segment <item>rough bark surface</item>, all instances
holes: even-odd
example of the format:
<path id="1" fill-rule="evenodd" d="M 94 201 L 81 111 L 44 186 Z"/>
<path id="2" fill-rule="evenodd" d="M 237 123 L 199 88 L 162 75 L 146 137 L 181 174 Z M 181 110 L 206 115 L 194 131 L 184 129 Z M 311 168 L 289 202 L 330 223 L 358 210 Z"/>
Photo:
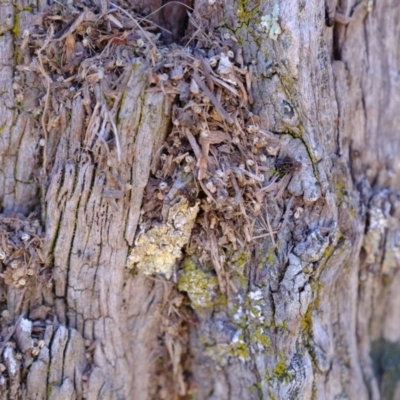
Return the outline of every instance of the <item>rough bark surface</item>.
<path id="1" fill-rule="evenodd" d="M 62 102 L 57 95 L 57 73 L 50 78 L 40 62 L 45 49 L 32 54 L 28 45 L 31 26 L 41 25 L 46 3 L 4 2 L 0 5 L 0 158 L 1 236 L 0 399 L 172 399 L 193 397 L 200 399 L 396 399 L 400 397 L 400 319 L 398 291 L 400 258 L 399 219 L 399 169 L 400 83 L 397 44 L 400 31 L 400 7 L 396 1 L 296 1 L 195 1 L 189 33 L 222 31 L 251 74 L 251 110 L 259 119 L 259 127 L 274 135 L 272 144 L 301 164 L 301 170 L 292 167 L 284 188 L 266 197 L 265 216 L 275 233 L 226 255 L 227 293 L 205 302 L 197 281 L 187 283 L 194 264 L 201 272 L 207 268 L 201 256 L 182 243 L 182 260 L 178 260 L 172 280 L 143 274 L 144 267 L 134 273 L 126 268 L 129 252 L 135 247 L 145 193 L 157 153 L 171 130 L 173 115 L 169 93 L 151 90 L 147 70 L 159 68 L 138 57 L 125 66 L 121 89 L 110 108 L 104 98 L 107 88 L 99 81 L 91 93 L 83 91 Z M 93 21 L 110 7 L 105 1 L 84 11 L 78 0 L 76 20 Z M 102 127 L 115 123 L 116 144 L 109 148 L 101 136 Z M 165 3 L 133 1 L 129 5 L 147 15 Z M 219 261 L 211 257 L 211 262 L 221 286 Z M 43 31 L 44 37 L 51 38 L 51 32 Z"/>

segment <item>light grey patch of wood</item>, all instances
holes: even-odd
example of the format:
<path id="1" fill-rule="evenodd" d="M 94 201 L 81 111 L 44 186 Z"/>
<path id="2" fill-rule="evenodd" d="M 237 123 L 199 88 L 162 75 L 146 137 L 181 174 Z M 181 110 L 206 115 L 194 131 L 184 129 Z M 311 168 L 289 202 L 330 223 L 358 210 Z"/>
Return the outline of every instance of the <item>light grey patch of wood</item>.
<path id="1" fill-rule="evenodd" d="M 33 399 L 42 399 L 46 398 L 47 394 L 47 384 L 46 386 L 48 370 L 50 361 L 50 355 L 49 348 L 46 346 L 41 349 L 38 357 L 32 364 L 29 370 L 27 378 L 27 391 L 32 398 Z"/>
<path id="2" fill-rule="evenodd" d="M 46 344 L 48 339 L 38 343 L 37 352 L 32 351 L 33 359 L 29 368 L 27 379 L 27 394 L 29 394 L 29 398 L 38 399 L 50 398 L 55 399 L 63 398 L 68 399 L 82 398 L 83 394 L 82 377 L 87 365 L 85 349 L 82 336 L 75 330 L 61 325 L 55 332 L 51 339 L 51 343 Z M 51 335 L 51 331 L 47 332 Z"/>
<path id="3" fill-rule="evenodd" d="M 145 80 L 145 71 L 143 67 L 135 69 L 128 83 L 128 91 L 126 100 L 123 105 L 120 112 L 120 117 L 123 122 L 121 126 L 121 136 L 133 135 L 134 139 L 133 160 L 131 170 L 131 184 L 134 191 L 135 195 L 131 197 L 131 205 L 129 211 L 126 228 L 125 236 L 129 244 L 132 245 L 140 216 L 140 211 L 144 189 L 148 181 L 153 157 L 161 146 L 165 138 L 169 121 L 167 116 L 170 111 L 170 104 L 166 97 L 163 93 L 147 92 L 144 101 L 140 98 Z"/>
<path id="4" fill-rule="evenodd" d="M 331 243 L 332 241 L 330 237 L 323 234 L 320 229 L 316 229 L 312 231 L 307 235 L 306 240 L 296 245 L 293 251 L 304 263 L 310 263 L 319 261 L 323 256 L 327 248 Z"/>
<path id="5" fill-rule="evenodd" d="M 32 350 L 33 346 L 33 341 L 31 336 L 32 334 L 32 321 L 25 318 L 21 318 L 18 325 L 16 329 L 15 336 L 16 343 L 18 347 L 22 353 L 26 353 Z"/>
<path id="6" fill-rule="evenodd" d="M 290 155 L 297 161 L 301 163 L 301 167 L 298 171 L 294 172 L 291 180 L 287 188 L 290 194 L 294 196 L 303 196 L 303 199 L 306 205 L 310 205 L 316 202 L 321 196 L 321 189 L 317 177 L 315 176 L 314 167 L 306 148 L 303 142 L 299 139 L 288 139 L 283 151 L 284 153 L 286 152 Z"/>
<path id="7" fill-rule="evenodd" d="M 298 353 L 294 354 L 288 367 L 288 371 L 291 376 L 290 382 L 282 383 L 279 392 L 283 399 L 284 398 L 294 400 L 300 397 L 304 399 L 312 398 L 313 371 L 311 357 L 306 351 L 304 354 Z"/>
<path id="8" fill-rule="evenodd" d="M 371 266 L 373 269 L 377 268 L 378 260 L 380 261 L 382 254 L 382 245 L 385 241 L 385 237 L 388 226 L 389 228 L 390 211 L 391 205 L 388 198 L 388 194 L 386 191 L 382 191 L 374 195 L 370 202 L 367 213 L 369 217 L 369 221 L 363 243 L 363 247 L 366 252 L 366 264 Z"/>

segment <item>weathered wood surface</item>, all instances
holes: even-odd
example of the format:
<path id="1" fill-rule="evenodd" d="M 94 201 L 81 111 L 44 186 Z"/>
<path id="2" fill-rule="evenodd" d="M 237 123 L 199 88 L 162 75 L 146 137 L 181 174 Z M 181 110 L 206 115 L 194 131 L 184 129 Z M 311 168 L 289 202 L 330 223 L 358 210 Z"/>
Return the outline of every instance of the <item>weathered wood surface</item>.
<path id="1" fill-rule="evenodd" d="M 75 98 L 69 109 L 58 103 L 61 123 L 50 126 L 46 148 L 48 175 L 40 174 L 43 132 L 37 112 L 43 111 L 46 82 L 23 45 L 23 36 L 45 4 L 31 10 L 22 2 L 0 5 L 0 82 L 2 89 L 0 99 L 0 191 L 3 215 L 26 214 L 40 208 L 44 228 L 42 261 L 52 270 L 52 280 L 28 285 L 26 291 L 20 286 L 2 284 L 0 398 L 174 399 L 193 391 L 199 399 L 322 399 L 345 398 L 397 399 L 400 395 L 398 362 L 400 358 L 398 269 L 400 264 L 398 195 L 399 185 L 399 69 L 396 50 L 400 26 L 400 8 L 395 1 L 329 2 L 330 16 L 339 13 L 335 27 L 327 27 L 325 5 L 318 1 L 282 1 L 276 14 L 273 2 L 195 1 L 206 31 L 225 24 L 243 46 L 244 63 L 253 69 L 253 112 L 261 117 L 261 127 L 274 133 L 280 147 L 303 164 L 301 171 L 295 171 L 283 197 L 269 200 L 267 211 L 274 227 L 285 220 L 275 237 L 276 248 L 269 237 L 257 245 L 251 265 L 232 260 L 230 266 L 236 291 L 231 291 L 225 302 L 206 308 L 193 307 L 188 336 L 177 341 L 172 328 L 173 314 L 187 314 L 188 307 L 172 288 L 174 284 L 159 277 L 134 276 L 125 268 L 129 249 L 133 244 L 152 159 L 168 132 L 171 116 L 169 100 L 163 93 L 148 92 L 143 61 L 134 59 L 118 111 L 118 128 L 122 160 L 109 164 L 99 137 L 83 129 L 88 118 L 84 94 Z M 31 328 L 43 327 L 43 342 L 31 341 Z M 269 16 L 281 29 L 266 27 L 260 16 Z M 193 302 L 194 288 L 181 284 L 189 299 Z M 3 275 L 9 267 L 6 258 L 0 270 Z M 95 94 L 101 104 L 101 88 Z M 116 149 L 112 149 L 112 160 L 116 161 Z M 241 268 L 241 279 L 234 279 Z M 158 365 L 169 358 L 170 364 Z"/>

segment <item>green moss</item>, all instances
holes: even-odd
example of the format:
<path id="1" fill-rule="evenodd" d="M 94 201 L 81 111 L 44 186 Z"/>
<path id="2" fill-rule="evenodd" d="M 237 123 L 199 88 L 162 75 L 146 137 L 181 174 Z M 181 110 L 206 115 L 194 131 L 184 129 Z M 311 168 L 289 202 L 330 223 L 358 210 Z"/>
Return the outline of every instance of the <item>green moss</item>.
<path id="1" fill-rule="evenodd" d="M 264 331 L 263 327 L 258 327 L 255 332 L 252 336 L 251 339 L 251 343 L 257 343 L 261 344 L 264 348 L 269 348 L 271 345 L 271 340 L 269 336 L 264 333 Z"/>
<path id="2" fill-rule="evenodd" d="M 235 252 L 235 253 L 231 255 L 226 253 L 226 258 L 232 260 L 230 264 L 230 274 L 231 280 L 234 279 L 237 281 L 234 283 L 239 283 L 241 287 L 247 287 L 248 281 L 245 271 L 245 267 L 250 258 L 250 253 L 246 251 Z"/>
<path id="3" fill-rule="evenodd" d="M 234 357 L 239 357 L 245 359 L 251 358 L 250 357 L 249 350 L 246 344 L 242 342 L 238 342 L 230 346 L 229 354 Z"/>
<path id="4" fill-rule="evenodd" d="M 183 261 L 181 265 L 181 268 L 185 271 L 192 271 L 196 270 L 197 266 L 196 262 L 193 258 L 189 257 L 186 257 Z"/>
<path id="5" fill-rule="evenodd" d="M 350 216 L 354 218 L 357 216 L 357 213 L 355 209 L 354 208 L 350 208 L 349 211 Z"/>
<path id="6" fill-rule="evenodd" d="M 269 391 L 268 390 L 268 395 L 271 400 L 276 400 L 276 396 L 274 394 Z"/>
<path id="7" fill-rule="evenodd" d="M 244 251 L 240 253 L 239 254 L 236 260 L 234 261 L 235 265 L 236 265 L 241 268 L 244 268 L 245 264 L 248 262 L 249 258 L 249 253 L 245 251 Z"/>
<path id="8" fill-rule="evenodd" d="M 298 101 L 296 100 L 299 96 L 298 91 L 298 85 L 292 76 L 286 74 L 284 69 L 280 68 L 279 70 L 280 72 L 279 77 L 281 85 L 287 98 L 290 102 L 294 109 L 296 109 L 296 105 L 298 105 Z M 297 134 L 291 136 L 298 137 L 303 135 L 305 130 L 303 124 L 299 123 L 297 127 L 301 135 Z M 289 63 L 285 60 L 281 60 L 281 65 L 285 68 L 289 67 L 285 64 Z"/>
<path id="9" fill-rule="evenodd" d="M 49 382 L 46 387 L 46 390 L 47 398 L 50 398 L 54 388 L 58 386 L 57 382 Z"/>
<path id="10" fill-rule="evenodd" d="M 262 302 L 262 300 L 255 300 L 257 301 L 251 300 L 252 301 L 247 300 L 247 303 L 246 310 L 255 316 L 259 315 L 261 311 L 259 304 L 263 303 Z"/>
<path id="11" fill-rule="evenodd" d="M 20 38 L 21 36 L 21 24 L 20 17 L 19 13 L 16 13 L 14 17 L 14 24 L 11 30 L 11 32 L 14 37 L 14 41 Z M 22 55 L 20 46 L 14 46 L 14 55 L 16 63 L 18 64 L 20 63 L 22 59 Z"/>
<path id="12" fill-rule="evenodd" d="M 311 337 L 312 333 L 312 326 L 313 328 L 312 319 L 312 309 L 311 305 L 310 305 L 307 310 L 307 311 L 303 317 L 302 317 L 300 325 L 302 330 L 304 331 L 307 336 L 307 337 Z"/>
<path id="13" fill-rule="evenodd" d="M 323 261 L 327 261 L 332 255 L 335 249 L 335 246 L 333 245 L 328 245 L 323 254 Z"/>
<path id="14" fill-rule="evenodd" d="M 22 6 L 19 4 L 15 4 L 14 6 L 18 12 L 22 11 L 33 12 L 34 10 L 34 6 L 32 5 L 28 5 Z"/>
<path id="15" fill-rule="evenodd" d="M 197 268 L 196 262 L 191 257 L 187 257 L 181 265 L 182 269 L 179 276 L 178 287 L 180 291 L 186 291 L 191 301 L 191 304 L 194 309 L 203 308 L 209 308 L 213 307 L 216 300 L 219 304 L 223 299 L 226 304 L 226 299 L 220 298 L 222 296 L 217 296 L 218 292 L 218 285 L 217 278 L 210 273 L 207 273 Z"/>
<path id="16" fill-rule="evenodd" d="M 333 243 L 328 246 L 327 247 L 323 253 L 322 258 L 320 262 L 320 268 L 323 268 L 331 257 L 335 251 L 338 256 L 342 249 L 343 248 L 337 246 L 338 241 L 339 241 L 343 234 L 339 231 L 336 238 L 333 242 Z"/>
<path id="17" fill-rule="evenodd" d="M 339 202 L 342 202 L 346 194 L 345 187 L 345 183 L 342 181 L 338 181 L 340 182 L 337 182 L 334 188 L 336 194 Z"/>
<path id="18" fill-rule="evenodd" d="M 14 38 L 19 38 L 21 33 L 20 20 L 20 18 L 19 13 L 16 13 L 14 17 L 14 25 L 12 29 L 11 28 L 12 35 L 13 33 Z"/>
<path id="19" fill-rule="evenodd" d="M 137 273 L 139 272 L 137 268 L 131 268 L 133 269 L 128 269 L 129 274 L 133 277 L 139 274 Z"/>
<path id="20" fill-rule="evenodd" d="M 287 381 L 291 378 L 291 374 L 289 373 L 288 368 L 286 364 L 283 360 L 279 360 L 274 369 L 274 377 L 277 379 Z"/>
<path id="21" fill-rule="evenodd" d="M 272 330 L 281 329 L 279 330 L 285 331 L 288 329 L 287 326 L 287 322 L 285 321 L 278 323 L 274 322 L 276 321 L 266 320 L 263 325 L 265 329 L 266 328 Z"/>
<path id="22" fill-rule="evenodd" d="M 268 262 L 268 259 L 265 255 L 258 264 L 257 267 L 260 271 Z"/>
<path id="23" fill-rule="evenodd" d="M 287 331 L 288 329 L 287 325 L 287 321 L 283 321 L 282 323 L 275 323 L 274 325 L 274 329 L 281 329 L 283 331 Z"/>
<path id="24" fill-rule="evenodd" d="M 313 323 L 312 322 L 312 312 L 319 307 L 320 299 L 320 293 L 324 286 L 323 284 L 315 280 L 311 280 L 310 285 L 311 289 L 314 295 L 314 300 L 309 306 L 306 312 L 302 318 L 300 324 L 301 328 L 309 338 L 312 336 Z"/>
<path id="25" fill-rule="evenodd" d="M 268 265 L 273 265 L 275 263 L 276 259 L 275 248 L 272 246 L 270 246 L 268 250 L 267 257 L 267 261 Z"/>
<path id="26" fill-rule="evenodd" d="M 388 286 L 392 281 L 392 277 L 389 275 L 383 275 L 382 278 L 382 282 L 384 286 Z"/>
<path id="27" fill-rule="evenodd" d="M 264 268 L 266 266 L 271 266 L 275 264 L 277 260 L 276 252 L 275 250 L 283 243 L 279 242 L 278 242 L 275 247 L 271 244 L 268 248 L 267 253 L 264 252 L 266 251 L 265 247 L 259 249 L 259 253 L 260 260 L 257 266 L 259 270 L 260 269 Z"/>
<path id="28" fill-rule="evenodd" d="M 247 0 L 239 0 L 236 14 L 240 22 L 246 25 L 248 25 L 250 22 L 258 24 L 260 19 L 259 6 L 259 2 L 255 7 L 249 8 L 247 3 L 251 3 Z"/>
<path id="29" fill-rule="evenodd" d="M 226 307 L 228 303 L 226 295 L 218 291 L 217 290 L 216 296 L 213 301 L 213 306 L 216 307 Z"/>

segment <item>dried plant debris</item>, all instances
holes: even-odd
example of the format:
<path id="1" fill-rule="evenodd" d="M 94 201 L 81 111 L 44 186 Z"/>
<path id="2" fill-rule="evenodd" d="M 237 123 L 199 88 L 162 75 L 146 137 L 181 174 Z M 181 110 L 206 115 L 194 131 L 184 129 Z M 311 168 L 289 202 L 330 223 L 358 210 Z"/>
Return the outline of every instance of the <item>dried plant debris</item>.
<path id="1" fill-rule="evenodd" d="M 152 387 L 154 391 L 152 398 L 163 399 L 173 399 L 186 395 L 185 398 L 195 390 L 193 381 L 187 377 L 190 370 L 191 360 L 191 356 L 188 350 L 189 342 L 189 334 L 190 326 L 196 324 L 197 320 L 193 315 L 191 309 L 185 302 L 185 296 L 179 292 L 174 284 L 165 285 L 164 304 L 162 308 L 161 330 L 163 335 L 160 339 L 163 345 L 159 355 Z M 176 395 L 171 397 L 168 394 L 174 393 Z"/>
<path id="2" fill-rule="evenodd" d="M 174 184 L 182 172 L 193 175 L 194 183 L 186 188 L 189 197 L 196 196 L 190 201 L 200 201 L 195 225 L 196 233 L 192 238 L 185 251 L 200 254 L 202 265 L 212 265 L 218 279 L 219 288 L 224 294 L 229 288 L 226 260 L 240 248 L 249 249 L 255 240 L 274 235 L 278 227 L 264 221 L 265 201 L 268 196 L 282 196 L 292 176 L 301 170 L 302 165 L 290 152 L 286 152 L 280 140 L 271 133 L 260 128 L 258 117 L 249 111 L 251 92 L 250 80 L 245 78 L 251 73 L 235 62 L 235 52 L 222 44 L 224 38 L 215 37 L 214 48 L 190 51 L 182 48 L 176 48 L 165 55 L 159 69 L 154 69 L 150 76 L 151 90 L 162 90 L 175 98 L 172 119 L 173 126 L 153 165 L 153 176 L 148 185 L 141 220 L 141 229 L 145 231 L 153 225 L 161 222 L 159 216 L 167 198 L 176 196 Z M 138 254 L 134 248 L 133 254 Z"/>
<path id="3" fill-rule="evenodd" d="M 260 119 L 250 111 L 252 101 L 252 67 L 243 65 L 242 49 L 234 35 L 225 32 L 211 31 L 205 32 L 195 11 L 190 15 L 189 26 L 196 26 L 196 32 L 190 40 L 191 47 L 166 46 L 155 32 L 153 23 L 111 2 L 110 9 L 97 15 L 89 11 L 80 14 L 71 6 L 52 5 L 40 18 L 40 26 L 30 37 L 30 47 L 37 50 L 31 66 L 42 75 L 47 90 L 43 98 L 41 121 L 46 146 L 48 142 L 47 131 L 64 123 L 53 106 L 62 98 L 62 107 L 71 108 L 73 98 L 81 95 L 87 115 L 93 116 L 86 122 L 87 137 L 83 145 L 97 158 L 96 146 L 108 146 L 108 158 L 116 154 L 117 161 L 121 158 L 117 125 L 117 114 L 132 59 L 149 64 L 148 90 L 163 93 L 172 99 L 171 130 L 165 142 L 155 155 L 151 170 L 152 174 L 146 189 L 136 244 L 127 263 L 128 268 L 136 267 L 147 274 L 161 273 L 170 278 L 175 262 L 182 257 L 182 250 L 198 258 L 202 267 L 215 272 L 220 290 L 226 293 L 231 286 L 227 262 L 238 249 L 249 249 L 255 241 L 270 237 L 272 242 L 281 222 L 270 222 L 266 209 L 267 197 L 282 198 L 292 176 L 302 170 L 301 162 L 286 149 L 281 139 L 260 127 Z"/>
<path id="4" fill-rule="evenodd" d="M 20 380 L 22 371 L 30 366 L 44 346 L 44 338 L 47 325 L 52 326 L 53 322 L 50 313 L 51 307 L 42 304 L 44 293 L 41 289 L 47 290 L 50 276 L 49 269 L 45 268 L 41 251 L 43 232 L 40 222 L 33 214 L 27 217 L 17 214 L 7 216 L 0 214 L 0 358 L 0 379 L 2 383 L 2 393 L 8 398 L 20 398 L 18 394 L 22 387 Z"/>
<path id="5" fill-rule="evenodd" d="M 0 214 L 0 258 L 1 272 L 0 276 L 6 286 L 10 286 L 14 288 L 21 288 L 26 286 L 31 278 L 36 279 L 44 263 L 41 255 L 42 239 L 42 228 L 40 222 L 32 216 L 26 218 L 22 216 L 8 217 Z"/>

